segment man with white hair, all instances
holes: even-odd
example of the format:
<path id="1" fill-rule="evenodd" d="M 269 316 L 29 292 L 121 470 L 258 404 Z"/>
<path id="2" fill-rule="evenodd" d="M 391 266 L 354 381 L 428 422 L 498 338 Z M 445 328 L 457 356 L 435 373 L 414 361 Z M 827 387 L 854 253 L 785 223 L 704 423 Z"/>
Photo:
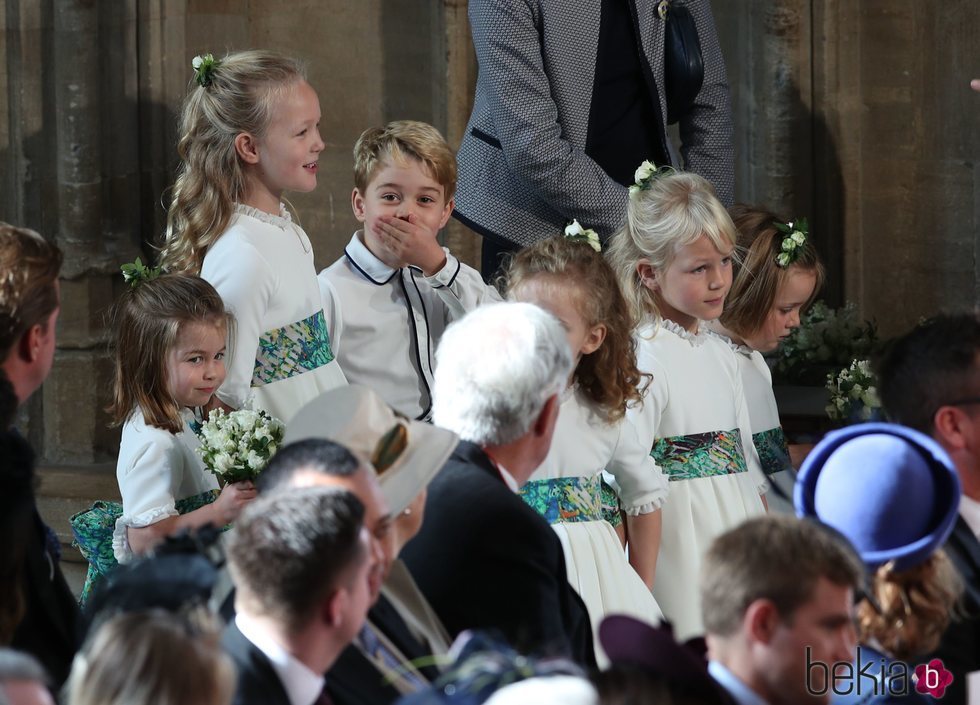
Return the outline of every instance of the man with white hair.
<path id="1" fill-rule="evenodd" d="M 480 307 L 448 328 L 437 351 L 433 414 L 435 424 L 455 432 L 462 441 L 429 487 L 425 521 L 419 534 L 403 550 L 402 555 L 421 589 L 452 636 L 466 629 L 496 629 L 520 651 L 567 655 L 586 665 L 595 664 L 589 616 L 580 598 L 569 585 L 561 543 L 549 524 L 515 494 L 548 454 L 560 404 L 558 398 L 572 371 L 572 356 L 560 322 L 548 313 L 530 304 L 502 303 Z"/>

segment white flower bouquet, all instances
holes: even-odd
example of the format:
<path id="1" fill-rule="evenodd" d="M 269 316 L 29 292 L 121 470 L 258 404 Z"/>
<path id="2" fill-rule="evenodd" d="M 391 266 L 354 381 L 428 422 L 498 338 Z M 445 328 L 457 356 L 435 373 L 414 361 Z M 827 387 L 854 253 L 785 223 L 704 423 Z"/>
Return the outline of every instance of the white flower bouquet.
<path id="1" fill-rule="evenodd" d="M 831 420 L 842 423 L 868 421 L 877 418 L 881 405 L 876 386 L 877 380 L 868 360 L 853 360 L 849 367 L 842 369 L 836 374 L 828 374 L 826 387 L 830 393 L 830 402 L 826 408 L 826 413 Z"/>
<path id="2" fill-rule="evenodd" d="M 804 315 L 800 326 L 793 331 L 776 352 L 773 370 L 774 381 L 781 384 L 812 385 L 822 384 L 826 378 L 828 370 L 838 370 L 849 365 L 854 359 L 866 359 L 874 352 L 877 344 L 877 332 L 874 323 L 860 320 L 856 305 L 849 303 L 839 309 L 832 309 L 823 302 L 818 300 Z"/>
<path id="3" fill-rule="evenodd" d="M 231 483 L 255 479 L 281 445 L 284 434 L 284 424 L 263 410 L 242 409 L 227 413 L 221 409 L 213 409 L 198 431 L 201 443 L 197 450 L 206 466 L 217 478 L 221 486 Z"/>

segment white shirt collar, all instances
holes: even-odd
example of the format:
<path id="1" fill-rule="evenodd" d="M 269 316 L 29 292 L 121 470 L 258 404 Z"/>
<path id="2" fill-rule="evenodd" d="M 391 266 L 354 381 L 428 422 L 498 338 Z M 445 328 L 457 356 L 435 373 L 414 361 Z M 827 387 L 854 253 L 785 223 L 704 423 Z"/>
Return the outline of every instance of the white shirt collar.
<path id="1" fill-rule="evenodd" d="M 324 676 L 313 671 L 286 651 L 282 646 L 263 630 L 260 624 L 239 611 L 235 617 L 235 624 L 243 636 L 268 658 L 287 694 L 291 705 L 312 705 L 320 695 L 325 685 Z"/>
<path id="2" fill-rule="evenodd" d="M 363 231 L 356 231 L 345 249 L 345 255 L 352 265 L 366 278 L 375 284 L 380 285 L 386 284 L 400 270 L 394 269 L 383 262 L 372 253 L 362 241 Z"/>
<path id="3" fill-rule="evenodd" d="M 980 539 L 980 503 L 962 494 L 960 502 L 959 513 L 974 535 Z"/>
<path id="4" fill-rule="evenodd" d="M 511 473 L 498 463 L 497 467 L 503 480 L 508 488 L 514 493 L 518 493 L 520 488 L 516 480 Z"/>
<path id="5" fill-rule="evenodd" d="M 710 674 L 735 700 L 740 705 L 769 705 L 766 701 L 737 677 L 720 662 L 712 660 L 708 665 L 708 670 Z"/>

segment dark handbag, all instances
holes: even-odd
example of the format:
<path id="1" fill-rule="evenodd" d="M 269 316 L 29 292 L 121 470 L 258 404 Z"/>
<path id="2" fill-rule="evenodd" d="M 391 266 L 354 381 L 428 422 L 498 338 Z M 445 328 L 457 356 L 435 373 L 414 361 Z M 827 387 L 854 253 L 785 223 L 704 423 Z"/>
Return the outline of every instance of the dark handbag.
<path id="1" fill-rule="evenodd" d="M 658 13 L 665 24 L 665 47 L 664 80 L 667 108 L 667 124 L 673 124 L 686 114 L 700 90 L 704 80 L 704 67 L 700 43 L 695 22 L 688 9 L 684 4 L 662 0 L 658 4 Z"/>

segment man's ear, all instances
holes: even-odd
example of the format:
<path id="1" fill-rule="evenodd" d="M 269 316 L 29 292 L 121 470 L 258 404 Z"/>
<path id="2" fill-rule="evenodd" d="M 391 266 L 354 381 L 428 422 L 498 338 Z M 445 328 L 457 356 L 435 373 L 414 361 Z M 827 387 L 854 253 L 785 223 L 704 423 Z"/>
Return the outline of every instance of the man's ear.
<path id="1" fill-rule="evenodd" d="M 752 640 L 764 644 L 770 644 L 778 627 L 781 622 L 781 618 L 775 605 L 770 599 L 757 599 L 748 606 L 743 617 L 743 627 Z"/>
<path id="2" fill-rule="evenodd" d="M 653 291 L 659 291 L 658 270 L 645 258 L 641 258 L 636 265 L 636 272 L 643 286 Z"/>
<path id="3" fill-rule="evenodd" d="M 963 450 L 969 442 L 967 435 L 973 427 L 966 414 L 959 408 L 952 406 L 942 406 L 935 413 L 933 418 L 934 434 L 938 442 L 948 450 Z"/>
<path id="4" fill-rule="evenodd" d="M 342 625 L 345 618 L 350 597 L 348 591 L 343 588 L 338 588 L 331 592 L 323 601 L 321 605 L 321 621 L 334 629 Z"/>
<path id="5" fill-rule="evenodd" d="M 35 324 L 25 331 L 16 345 L 16 353 L 23 363 L 31 363 L 37 360 L 40 353 L 41 341 L 43 330 L 41 324 Z"/>
<path id="6" fill-rule="evenodd" d="M 236 152 L 243 161 L 248 164 L 257 164 L 260 160 L 258 149 L 258 141 L 251 133 L 242 132 L 235 137 L 234 142 Z"/>
<path id="7" fill-rule="evenodd" d="M 546 401 L 533 426 L 533 429 L 536 435 L 541 436 L 550 433 L 556 423 L 560 406 L 559 394 L 554 394 Z"/>

